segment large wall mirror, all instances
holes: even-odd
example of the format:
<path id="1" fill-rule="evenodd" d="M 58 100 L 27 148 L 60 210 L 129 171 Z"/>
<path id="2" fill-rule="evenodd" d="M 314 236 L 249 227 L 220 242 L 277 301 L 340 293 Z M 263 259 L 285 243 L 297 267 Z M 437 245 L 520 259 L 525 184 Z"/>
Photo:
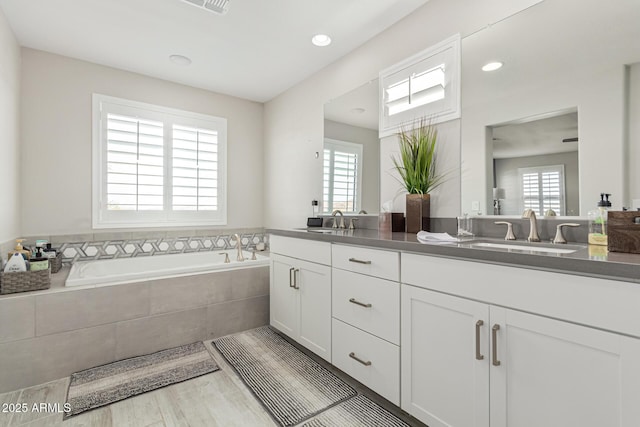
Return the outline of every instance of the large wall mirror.
<path id="1" fill-rule="evenodd" d="M 639 99 L 629 99 L 631 91 L 630 70 L 640 65 L 640 2 L 633 0 L 606 2 L 595 0 L 546 0 L 511 17 L 464 38 L 462 42 L 461 213 L 482 214 L 520 215 L 523 208 L 535 206 L 540 214 L 547 212 L 568 216 L 584 215 L 595 206 L 601 192 L 613 193 L 614 209 L 629 206 L 635 190 L 628 185 L 629 161 L 629 146 L 640 141 L 629 141 L 629 122 L 637 119 L 628 117 L 629 105 L 640 103 Z M 502 69 L 486 72 L 481 68 L 489 62 L 502 62 Z"/>
<path id="2" fill-rule="evenodd" d="M 379 210 L 380 186 L 380 148 L 378 134 L 378 83 L 377 79 L 324 104 L 324 137 L 323 168 L 323 197 L 320 208 L 323 213 L 329 213 L 338 208 L 346 214 L 356 214 L 360 213 L 377 214 Z"/>

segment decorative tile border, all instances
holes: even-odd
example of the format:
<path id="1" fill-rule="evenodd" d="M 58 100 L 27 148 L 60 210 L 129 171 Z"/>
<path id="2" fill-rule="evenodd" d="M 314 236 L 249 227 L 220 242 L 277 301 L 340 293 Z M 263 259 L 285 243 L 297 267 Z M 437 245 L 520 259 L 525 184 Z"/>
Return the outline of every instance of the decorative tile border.
<path id="1" fill-rule="evenodd" d="M 56 236 L 51 237 L 52 244 L 63 253 L 63 263 L 71 264 L 77 261 L 136 257 L 220 250 L 230 250 L 236 248 L 236 242 L 231 237 L 237 233 L 226 230 L 219 230 L 205 236 L 199 236 L 170 237 L 166 236 L 141 238 L 119 239 L 100 239 L 100 234 L 93 235 L 93 239 L 84 239 L 56 244 Z M 253 231 L 238 232 L 241 238 L 242 246 L 245 250 L 251 250 L 259 243 L 268 243 L 268 238 L 266 232 Z"/>

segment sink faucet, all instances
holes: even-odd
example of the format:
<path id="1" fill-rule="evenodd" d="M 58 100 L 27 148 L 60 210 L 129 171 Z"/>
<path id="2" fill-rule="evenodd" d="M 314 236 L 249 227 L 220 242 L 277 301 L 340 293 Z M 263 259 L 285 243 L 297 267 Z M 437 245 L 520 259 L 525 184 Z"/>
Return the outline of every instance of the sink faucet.
<path id="1" fill-rule="evenodd" d="M 540 242 L 540 238 L 538 234 L 536 217 L 535 212 L 531 209 L 526 209 L 523 213 L 521 218 L 530 220 L 530 231 L 529 235 L 527 239 L 530 242 Z"/>
<path id="2" fill-rule="evenodd" d="M 342 212 L 339 210 L 337 209 L 333 211 L 332 216 L 336 217 L 337 214 L 341 215 L 340 216 L 340 222 L 339 226 L 338 223 L 337 218 L 334 218 L 334 222 L 332 228 L 338 228 L 344 229 L 345 227 L 344 216 Z"/>
<path id="3" fill-rule="evenodd" d="M 240 235 L 236 233 L 231 237 L 237 241 L 236 247 L 237 249 L 237 261 L 245 261 L 242 250 L 242 244 Z"/>

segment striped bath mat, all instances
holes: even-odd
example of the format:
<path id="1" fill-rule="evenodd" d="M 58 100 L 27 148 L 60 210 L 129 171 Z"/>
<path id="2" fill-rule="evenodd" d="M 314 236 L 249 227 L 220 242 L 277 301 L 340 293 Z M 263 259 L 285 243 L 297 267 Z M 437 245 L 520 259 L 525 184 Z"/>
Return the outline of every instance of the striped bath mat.
<path id="1" fill-rule="evenodd" d="M 345 426 L 356 427 L 369 427 L 373 426 L 396 427 L 410 427 L 408 425 L 386 410 L 362 395 L 357 396 L 327 410 L 301 425 L 300 427 L 341 427 Z"/>
<path id="2" fill-rule="evenodd" d="M 235 369 L 245 383 L 278 423 L 284 426 L 293 426 L 334 405 L 356 395 L 355 390 L 336 376 L 293 346 L 268 327 L 262 327 L 215 340 L 214 345 Z"/>
<path id="3" fill-rule="evenodd" d="M 65 418 L 146 392 L 213 372 L 219 369 L 202 341 L 146 355 L 123 360 L 72 374 L 66 401 L 71 405 L 71 411 L 65 414 Z"/>

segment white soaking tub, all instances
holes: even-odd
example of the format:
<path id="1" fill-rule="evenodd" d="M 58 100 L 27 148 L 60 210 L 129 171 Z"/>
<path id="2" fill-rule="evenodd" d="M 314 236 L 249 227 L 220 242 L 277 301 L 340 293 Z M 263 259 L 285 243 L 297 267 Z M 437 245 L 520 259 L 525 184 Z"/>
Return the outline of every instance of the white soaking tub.
<path id="1" fill-rule="evenodd" d="M 252 254 L 246 251 L 242 251 L 246 261 L 237 261 L 237 250 L 228 250 L 212 251 L 152 256 L 76 262 L 71 269 L 65 285 L 67 287 L 118 284 L 173 277 L 186 276 L 211 272 L 265 266 L 269 265 L 269 257 L 256 253 L 256 260 L 251 260 Z M 225 252 L 229 255 L 230 263 L 225 263 Z"/>

